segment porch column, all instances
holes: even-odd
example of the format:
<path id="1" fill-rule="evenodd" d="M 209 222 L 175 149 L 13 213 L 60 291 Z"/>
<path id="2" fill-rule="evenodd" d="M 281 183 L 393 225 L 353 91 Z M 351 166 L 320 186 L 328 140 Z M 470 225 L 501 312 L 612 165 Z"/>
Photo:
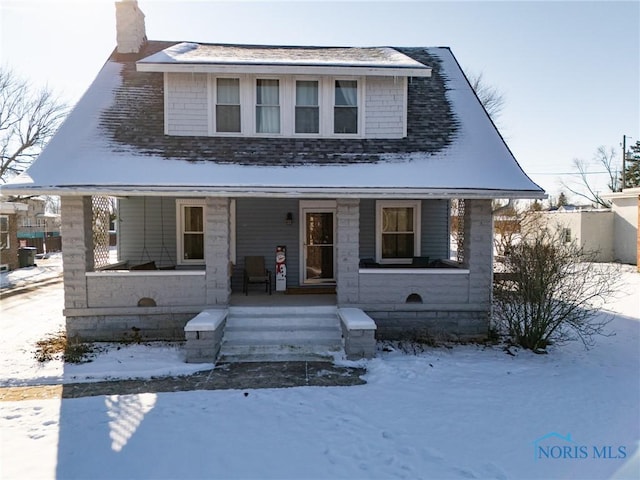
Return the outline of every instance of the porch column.
<path id="1" fill-rule="evenodd" d="M 359 295 L 359 199 L 337 199 L 336 212 L 337 220 L 336 259 L 337 303 L 343 305 L 358 303 Z"/>
<path id="2" fill-rule="evenodd" d="M 206 299 L 208 305 L 228 305 L 231 291 L 230 280 L 230 203 L 228 198 L 208 197 L 206 201 L 205 255 L 206 271 Z"/>
<path id="3" fill-rule="evenodd" d="M 463 267 L 470 269 L 469 296 L 469 302 L 485 305 L 490 309 L 492 290 L 493 234 L 493 220 L 491 200 L 465 200 L 464 225 L 464 256 Z"/>
<path id="4" fill-rule="evenodd" d="M 88 307 L 87 296 L 86 272 L 94 270 L 94 250 L 92 228 L 93 217 L 92 210 L 92 198 L 88 196 L 62 196 L 61 201 L 61 218 L 63 231 L 62 240 L 63 266 L 65 309 L 84 308 Z"/>

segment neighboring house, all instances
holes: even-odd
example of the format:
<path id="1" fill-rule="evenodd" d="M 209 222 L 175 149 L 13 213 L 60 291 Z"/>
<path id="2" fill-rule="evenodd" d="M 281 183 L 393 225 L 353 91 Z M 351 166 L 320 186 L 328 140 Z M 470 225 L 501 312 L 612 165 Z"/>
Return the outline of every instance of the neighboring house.
<path id="1" fill-rule="evenodd" d="M 610 209 L 572 208 L 566 209 L 562 206 L 559 210 L 540 212 L 540 217 L 549 229 L 553 232 L 564 242 L 573 242 L 586 251 L 594 252 L 596 262 L 610 262 L 616 259 L 614 251 L 614 214 Z"/>
<path id="2" fill-rule="evenodd" d="M 544 191 L 525 175 L 478 100 L 449 48 L 342 48 L 253 46 L 147 41 L 143 17 L 135 1 L 117 3 L 118 45 L 82 99 L 28 172 L 2 189 L 12 193 L 61 195 L 66 318 L 68 334 L 97 339 L 119 339 L 133 328 L 147 338 L 182 337 L 185 323 L 204 310 L 232 307 L 242 300 L 244 257 L 263 256 L 273 275 L 276 247 L 286 245 L 286 285 L 289 292 L 335 291 L 333 306 L 343 310 L 343 329 L 353 327 L 366 317 L 351 314 L 360 309 L 374 319 L 378 337 L 449 334 L 458 338 L 481 337 L 487 332 L 491 310 L 492 272 L 492 198 L 544 198 Z M 104 244 L 108 213 L 104 196 L 118 197 L 118 266 L 109 266 Z M 450 199 L 462 199 L 460 263 L 450 263 Z M 292 297 L 275 292 L 268 304 L 287 304 Z M 303 298 L 307 306 L 317 305 L 319 294 Z M 156 270 L 126 270 L 137 263 Z M 256 287 L 247 298 L 260 295 Z"/>
<path id="3" fill-rule="evenodd" d="M 31 246 L 36 247 L 38 253 L 46 253 L 46 251 L 58 251 L 61 249 L 60 226 L 60 215 L 46 212 L 46 200 L 41 197 L 29 197 L 31 198 L 20 199 L 20 203 L 26 204 L 27 209 L 19 214 L 18 219 L 18 238 L 24 246 Z"/>
<path id="4" fill-rule="evenodd" d="M 575 241 L 578 245 L 586 250 L 597 252 L 596 261 L 605 262 L 610 262 L 614 261 L 628 264 L 637 265 L 638 253 L 640 242 L 638 231 L 638 225 L 640 188 L 630 188 L 622 192 L 605 194 L 603 198 L 611 202 L 611 209 L 596 209 L 584 206 L 566 206 L 554 211 L 541 212 L 541 217 L 546 223 L 547 227 L 551 229 L 566 241 Z"/>
<path id="5" fill-rule="evenodd" d="M 0 204 L 0 271 L 4 271 L 13 270 L 19 267 L 19 259 L 18 255 L 19 243 L 17 235 L 18 214 L 26 210 L 26 205 L 19 203 L 2 201 Z"/>
<path id="6" fill-rule="evenodd" d="M 603 195 L 603 197 L 611 201 L 611 208 L 614 216 L 613 229 L 615 259 L 625 263 L 638 265 L 638 258 L 640 250 L 640 235 L 638 227 L 640 222 L 640 187 L 623 189 L 622 192 Z"/>

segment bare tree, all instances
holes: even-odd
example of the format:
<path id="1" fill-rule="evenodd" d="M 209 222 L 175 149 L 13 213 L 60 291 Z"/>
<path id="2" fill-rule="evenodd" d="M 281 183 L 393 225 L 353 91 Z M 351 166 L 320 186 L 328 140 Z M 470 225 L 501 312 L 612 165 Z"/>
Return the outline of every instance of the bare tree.
<path id="1" fill-rule="evenodd" d="M 483 73 L 476 74 L 470 74 L 468 77 L 470 84 L 487 112 L 494 122 L 498 119 L 501 114 L 505 104 L 505 96 L 497 87 L 488 85 L 484 79 Z"/>
<path id="2" fill-rule="evenodd" d="M 48 88 L 34 89 L 28 82 L 17 77 L 12 71 L 0 67 L 0 180 L 3 184 L 11 177 L 22 172 L 30 165 L 53 135 L 68 111 L 67 106 L 58 99 L 54 95 Z"/>
<path id="3" fill-rule="evenodd" d="M 594 186 L 589 176 L 593 173 L 593 167 L 600 168 L 604 168 L 603 173 L 607 174 L 608 178 L 607 187 L 610 192 L 620 192 L 622 187 L 620 173 L 615 166 L 616 156 L 616 152 L 613 147 L 607 148 L 600 145 L 594 155 L 592 162 L 587 162 L 581 159 L 573 159 L 573 165 L 579 179 L 578 183 L 579 187 L 572 187 L 564 182 L 561 184 L 572 193 L 581 197 L 598 206 L 606 208 L 610 208 L 610 202 L 602 197 L 599 192 Z"/>

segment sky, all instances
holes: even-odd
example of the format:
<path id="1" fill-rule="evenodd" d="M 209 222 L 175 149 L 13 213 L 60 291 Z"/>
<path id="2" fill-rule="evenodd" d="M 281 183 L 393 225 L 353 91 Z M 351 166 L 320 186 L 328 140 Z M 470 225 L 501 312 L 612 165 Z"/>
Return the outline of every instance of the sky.
<path id="1" fill-rule="evenodd" d="M 498 128 L 523 169 L 554 198 L 565 189 L 561 183 L 580 189 L 573 159 L 592 162 L 598 146 L 615 147 L 618 167 L 622 164 L 621 145 L 625 135 L 629 144 L 640 140 L 640 1 L 617 2 L 613 1 L 396 1 L 230 1 L 138 0 L 146 19 L 147 38 L 157 40 L 284 45 L 392 46 L 449 46 L 467 74 L 482 74 L 487 84 L 497 88 L 505 98 L 504 110 L 497 120 Z M 86 90 L 115 46 L 115 8 L 112 0 L 0 0 L 0 65 L 29 80 L 35 87 L 48 86 L 72 106 Z M 593 173 L 588 177 L 596 190 L 606 191 L 606 175 Z M 589 172 L 603 172 L 602 167 L 592 163 Z"/>

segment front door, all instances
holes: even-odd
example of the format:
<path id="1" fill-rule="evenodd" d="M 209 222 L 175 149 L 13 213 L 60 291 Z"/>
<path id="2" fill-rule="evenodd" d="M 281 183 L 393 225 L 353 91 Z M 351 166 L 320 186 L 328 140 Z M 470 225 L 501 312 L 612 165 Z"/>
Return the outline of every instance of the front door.
<path id="1" fill-rule="evenodd" d="M 303 265 L 302 280 L 303 284 L 335 283 L 335 246 L 334 242 L 335 232 L 335 208 L 320 205 L 302 207 L 302 220 L 303 231 L 302 237 L 303 243 L 302 247 L 303 257 L 302 261 Z"/>

